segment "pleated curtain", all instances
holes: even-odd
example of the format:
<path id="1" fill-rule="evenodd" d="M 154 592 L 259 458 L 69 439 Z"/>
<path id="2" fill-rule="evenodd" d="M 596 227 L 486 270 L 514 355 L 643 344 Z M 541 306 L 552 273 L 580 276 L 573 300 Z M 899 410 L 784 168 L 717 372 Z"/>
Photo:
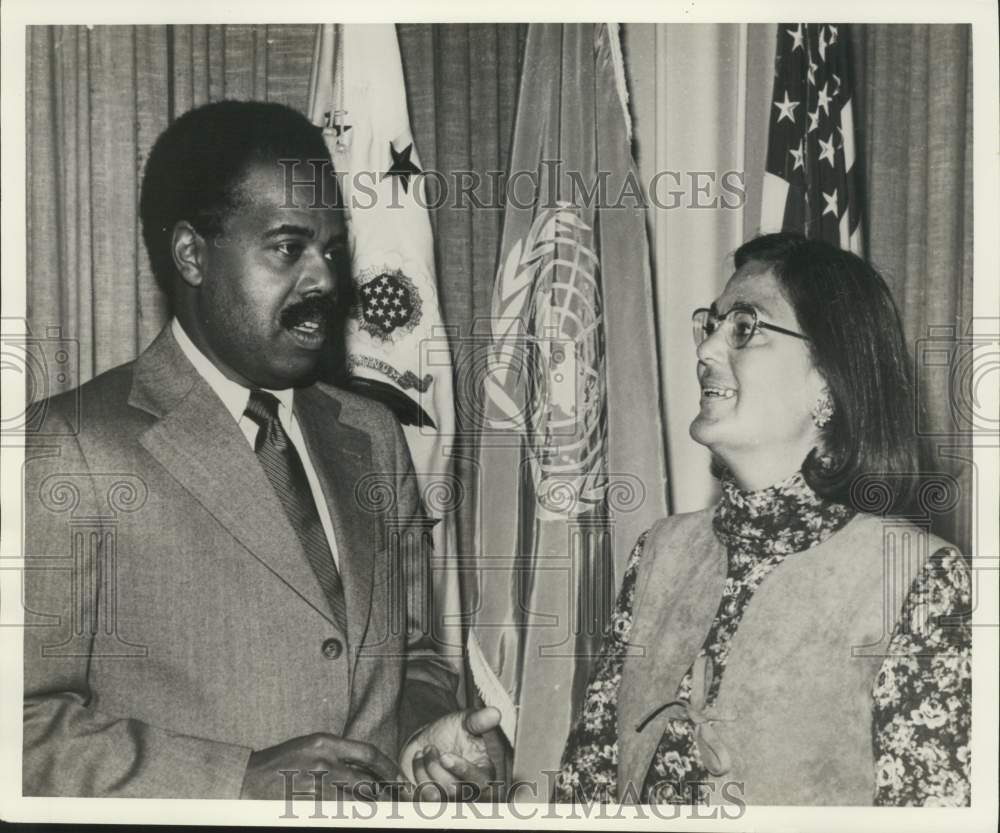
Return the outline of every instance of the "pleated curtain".
<path id="1" fill-rule="evenodd" d="M 503 214 L 489 171 L 507 171 L 526 25 L 462 24 L 403 24 L 397 26 L 406 83 L 412 130 L 425 168 L 446 174 L 453 183 L 465 178 L 473 195 L 459 200 L 455 194 L 432 212 L 443 321 L 454 332 L 451 340 L 455 373 L 456 441 L 452 451 L 458 476 L 465 487 L 465 499 L 457 511 L 459 551 L 464 559 L 475 558 L 479 522 L 475 509 L 480 476 L 476 463 L 476 438 L 468 433 L 479 409 L 482 395 L 475 357 L 483 354 L 478 339 L 484 329 L 475 322 L 485 322 L 489 316 Z M 467 581 L 474 576 L 469 568 L 461 573 Z M 473 208 L 473 197 L 485 208 Z M 474 563 L 468 560 L 459 567 L 471 568 Z"/>
<path id="2" fill-rule="evenodd" d="M 973 97 L 971 27 L 965 24 L 905 25 L 854 26 L 867 188 L 866 231 L 869 258 L 885 277 L 898 304 L 915 365 L 919 399 L 915 422 L 923 442 L 924 470 L 950 478 L 946 492 L 927 491 L 916 512 L 931 519 L 935 531 L 970 553 L 975 494 L 970 430 L 995 429 L 996 414 L 981 414 L 976 403 L 974 357 L 976 344 L 968 339 L 973 313 Z"/>

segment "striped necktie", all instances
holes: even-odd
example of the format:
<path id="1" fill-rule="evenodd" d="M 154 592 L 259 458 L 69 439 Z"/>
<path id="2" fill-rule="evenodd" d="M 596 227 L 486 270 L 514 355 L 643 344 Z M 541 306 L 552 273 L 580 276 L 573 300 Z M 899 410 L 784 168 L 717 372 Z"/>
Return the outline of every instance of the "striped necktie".
<path id="1" fill-rule="evenodd" d="M 337 624 L 346 637 L 347 631 L 346 603 L 341 579 L 322 525 L 301 459 L 281 424 L 278 415 L 279 400 L 269 392 L 253 390 L 244 414 L 260 426 L 255 443 L 255 452 L 271 484 L 279 498 L 286 514 L 302 545 L 310 564 L 329 603 Z"/>

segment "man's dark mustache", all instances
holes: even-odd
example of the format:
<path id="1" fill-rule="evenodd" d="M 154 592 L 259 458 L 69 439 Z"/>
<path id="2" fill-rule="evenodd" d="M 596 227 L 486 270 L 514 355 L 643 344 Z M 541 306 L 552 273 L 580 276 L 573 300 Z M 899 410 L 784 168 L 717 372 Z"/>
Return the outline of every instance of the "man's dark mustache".
<path id="1" fill-rule="evenodd" d="M 333 324 L 341 314 L 341 309 L 334 295 L 323 295 L 310 297 L 290 305 L 281 312 L 280 319 L 281 325 L 287 328 L 293 327 L 305 321 L 316 321 L 323 327 L 327 327 Z"/>

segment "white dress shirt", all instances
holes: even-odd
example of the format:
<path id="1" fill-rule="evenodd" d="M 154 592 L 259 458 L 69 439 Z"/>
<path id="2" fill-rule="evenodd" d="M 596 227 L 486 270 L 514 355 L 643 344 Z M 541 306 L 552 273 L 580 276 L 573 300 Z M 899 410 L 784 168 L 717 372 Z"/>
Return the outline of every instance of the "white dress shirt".
<path id="1" fill-rule="evenodd" d="M 218 396 L 240 428 L 250 445 L 254 447 L 260 426 L 244 413 L 250 397 L 250 390 L 226 376 L 198 349 L 175 317 L 171 323 L 172 332 L 183 353 Z M 278 419 L 300 457 L 325 535 L 335 562 L 339 569 L 339 557 L 332 522 L 322 487 L 312 463 L 293 408 L 294 388 L 282 390 L 267 390 L 279 400 Z"/>

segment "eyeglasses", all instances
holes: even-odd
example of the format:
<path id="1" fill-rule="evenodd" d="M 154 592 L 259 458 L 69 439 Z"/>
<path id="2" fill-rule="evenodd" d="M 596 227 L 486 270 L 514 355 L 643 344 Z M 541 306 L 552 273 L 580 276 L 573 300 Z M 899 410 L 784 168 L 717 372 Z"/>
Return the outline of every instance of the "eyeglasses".
<path id="1" fill-rule="evenodd" d="M 699 346 L 720 328 L 724 323 L 729 325 L 726 331 L 727 342 L 732 349 L 744 348 L 760 328 L 808 341 L 808 337 L 796 332 L 758 320 L 756 309 L 748 305 L 734 305 L 725 315 L 718 315 L 714 305 L 710 308 L 697 308 L 692 315 L 692 332 L 696 346 Z"/>

